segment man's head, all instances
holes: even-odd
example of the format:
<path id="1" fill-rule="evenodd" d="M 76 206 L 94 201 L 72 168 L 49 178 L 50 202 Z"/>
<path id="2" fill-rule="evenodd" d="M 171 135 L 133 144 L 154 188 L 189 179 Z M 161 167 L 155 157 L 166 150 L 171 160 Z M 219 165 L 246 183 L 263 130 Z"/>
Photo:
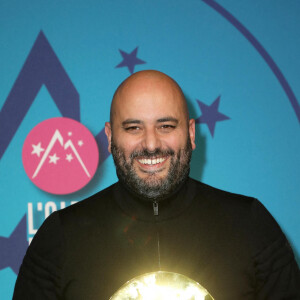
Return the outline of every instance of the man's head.
<path id="1" fill-rule="evenodd" d="M 186 101 L 180 88 L 175 81 L 163 73 L 151 70 L 138 72 L 129 77 L 119 86 L 114 95 L 111 106 L 110 123 L 105 123 L 105 131 L 108 138 L 109 150 L 112 154 L 116 166 L 119 179 L 130 189 L 144 198 L 151 200 L 159 200 L 166 197 L 176 190 L 186 179 L 189 173 L 189 164 L 192 152 L 195 148 L 195 121 L 189 119 Z"/>

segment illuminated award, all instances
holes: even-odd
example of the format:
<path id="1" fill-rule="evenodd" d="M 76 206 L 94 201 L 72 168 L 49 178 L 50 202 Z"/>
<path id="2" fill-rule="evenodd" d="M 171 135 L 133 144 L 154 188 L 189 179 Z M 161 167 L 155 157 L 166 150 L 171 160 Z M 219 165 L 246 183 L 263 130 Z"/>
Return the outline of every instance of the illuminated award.
<path id="1" fill-rule="evenodd" d="M 208 291 L 195 281 L 183 275 L 171 272 L 157 271 L 159 272 L 148 273 L 134 278 L 123 285 L 109 300 L 123 300 L 128 299 L 136 300 L 134 299 L 145 300 L 165 300 L 169 299 L 176 300 L 174 299 L 187 300 L 213 300 L 213 297 L 208 292 Z"/>

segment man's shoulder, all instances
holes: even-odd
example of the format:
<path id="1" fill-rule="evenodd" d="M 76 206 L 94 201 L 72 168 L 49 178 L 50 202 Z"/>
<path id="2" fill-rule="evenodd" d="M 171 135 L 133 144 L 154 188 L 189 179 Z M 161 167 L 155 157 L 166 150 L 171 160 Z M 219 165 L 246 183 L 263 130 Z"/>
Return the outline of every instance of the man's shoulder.
<path id="1" fill-rule="evenodd" d="M 226 191 L 209 185 L 201 182 L 194 179 L 190 179 L 190 184 L 194 187 L 196 200 L 200 202 L 205 204 L 212 209 L 223 211 L 224 213 L 233 214 L 249 215 L 258 208 L 265 209 L 259 200 L 253 197 L 247 196 L 240 194 Z"/>
<path id="2" fill-rule="evenodd" d="M 82 200 L 59 211 L 59 213 L 61 217 L 65 217 L 69 215 L 78 215 L 78 214 L 82 215 L 86 213 L 94 212 L 98 212 L 102 210 L 107 210 L 108 208 L 111 204 L 113 196 L 113 191 L 115 187 L 118 183 L 114 183 L 106 188 Z"/>
<path id="3" fill-rule="evenodd" d="M 196 185 L 196 195 L 195 193 L 196 202 L 212 216 L 216 216 L 219 222 L 223 221 L 232 224 L 232 227 L 242 225 L 239 229 L 247 228 L 251 228 L 256 231 L 260 231 L 261 235 L 265 237 L 268 235 L 273 236 L 278 236 L 281 232 L 277 223 L 272 216 L 260 201 L 256 198 L 234 193 L 228 192 L 208 185 L 192 179 L 192 184 Z"/>
<path id="4" fill-rule="evenodd" d="M 240 201 L 248 203 L 250 203 L 257 200 L 253 197 L 227 191 L 217 188 L 194 179 L 190 178 L 190 182 L 194 187 L 198 196 L 201 196 L 211 200 L 222 201 L 230 201 L 228 202 L 234 201 L 232 202 Z"/>

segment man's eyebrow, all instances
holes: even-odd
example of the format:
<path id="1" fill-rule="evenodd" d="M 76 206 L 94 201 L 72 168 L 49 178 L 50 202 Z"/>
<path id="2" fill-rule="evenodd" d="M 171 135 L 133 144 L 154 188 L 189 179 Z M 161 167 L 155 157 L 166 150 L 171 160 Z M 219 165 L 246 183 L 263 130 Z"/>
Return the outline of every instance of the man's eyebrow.
<path id="1" fill-rule="evenodd" d="M 133 119 L 128 119 L 122 122 L 122 126 L 128 125 L 131 124 L 141 124 L 142 123 L 141 120 Z"/>
<path id="2" fill-rule="evenodd" d="M 167 122 L 173 122 L 177 124 L 178 124 L 179 121 L 177 121 L 179 120 L 173 117 L 163 117 L 165 118 L 161 118 L 156 121 L 160 123 Z"/>

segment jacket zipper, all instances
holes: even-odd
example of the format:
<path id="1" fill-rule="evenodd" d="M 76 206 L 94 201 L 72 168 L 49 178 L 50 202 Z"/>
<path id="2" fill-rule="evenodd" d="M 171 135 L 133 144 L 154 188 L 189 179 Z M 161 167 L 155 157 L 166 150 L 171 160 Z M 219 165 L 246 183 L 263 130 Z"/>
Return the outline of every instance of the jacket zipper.
<path id="1" fill-rule="evenodd" d="M 155 222 L 157 237 L 157 245 L 158 261 L 158 265 L 159 271 L 161 271 L 161 267 L 160 254 L 160 239 L 158 227 L 157 223 L 158 211 L 158 204 L 155 200 L 153 203 L 153 213 L 155 218 Z"/>
<path id="2" fill-rule="evenodd" d="M 153 210 L 154 216 L 158 216 L 158 204 L 155 200 L 153 203 Z"/>

